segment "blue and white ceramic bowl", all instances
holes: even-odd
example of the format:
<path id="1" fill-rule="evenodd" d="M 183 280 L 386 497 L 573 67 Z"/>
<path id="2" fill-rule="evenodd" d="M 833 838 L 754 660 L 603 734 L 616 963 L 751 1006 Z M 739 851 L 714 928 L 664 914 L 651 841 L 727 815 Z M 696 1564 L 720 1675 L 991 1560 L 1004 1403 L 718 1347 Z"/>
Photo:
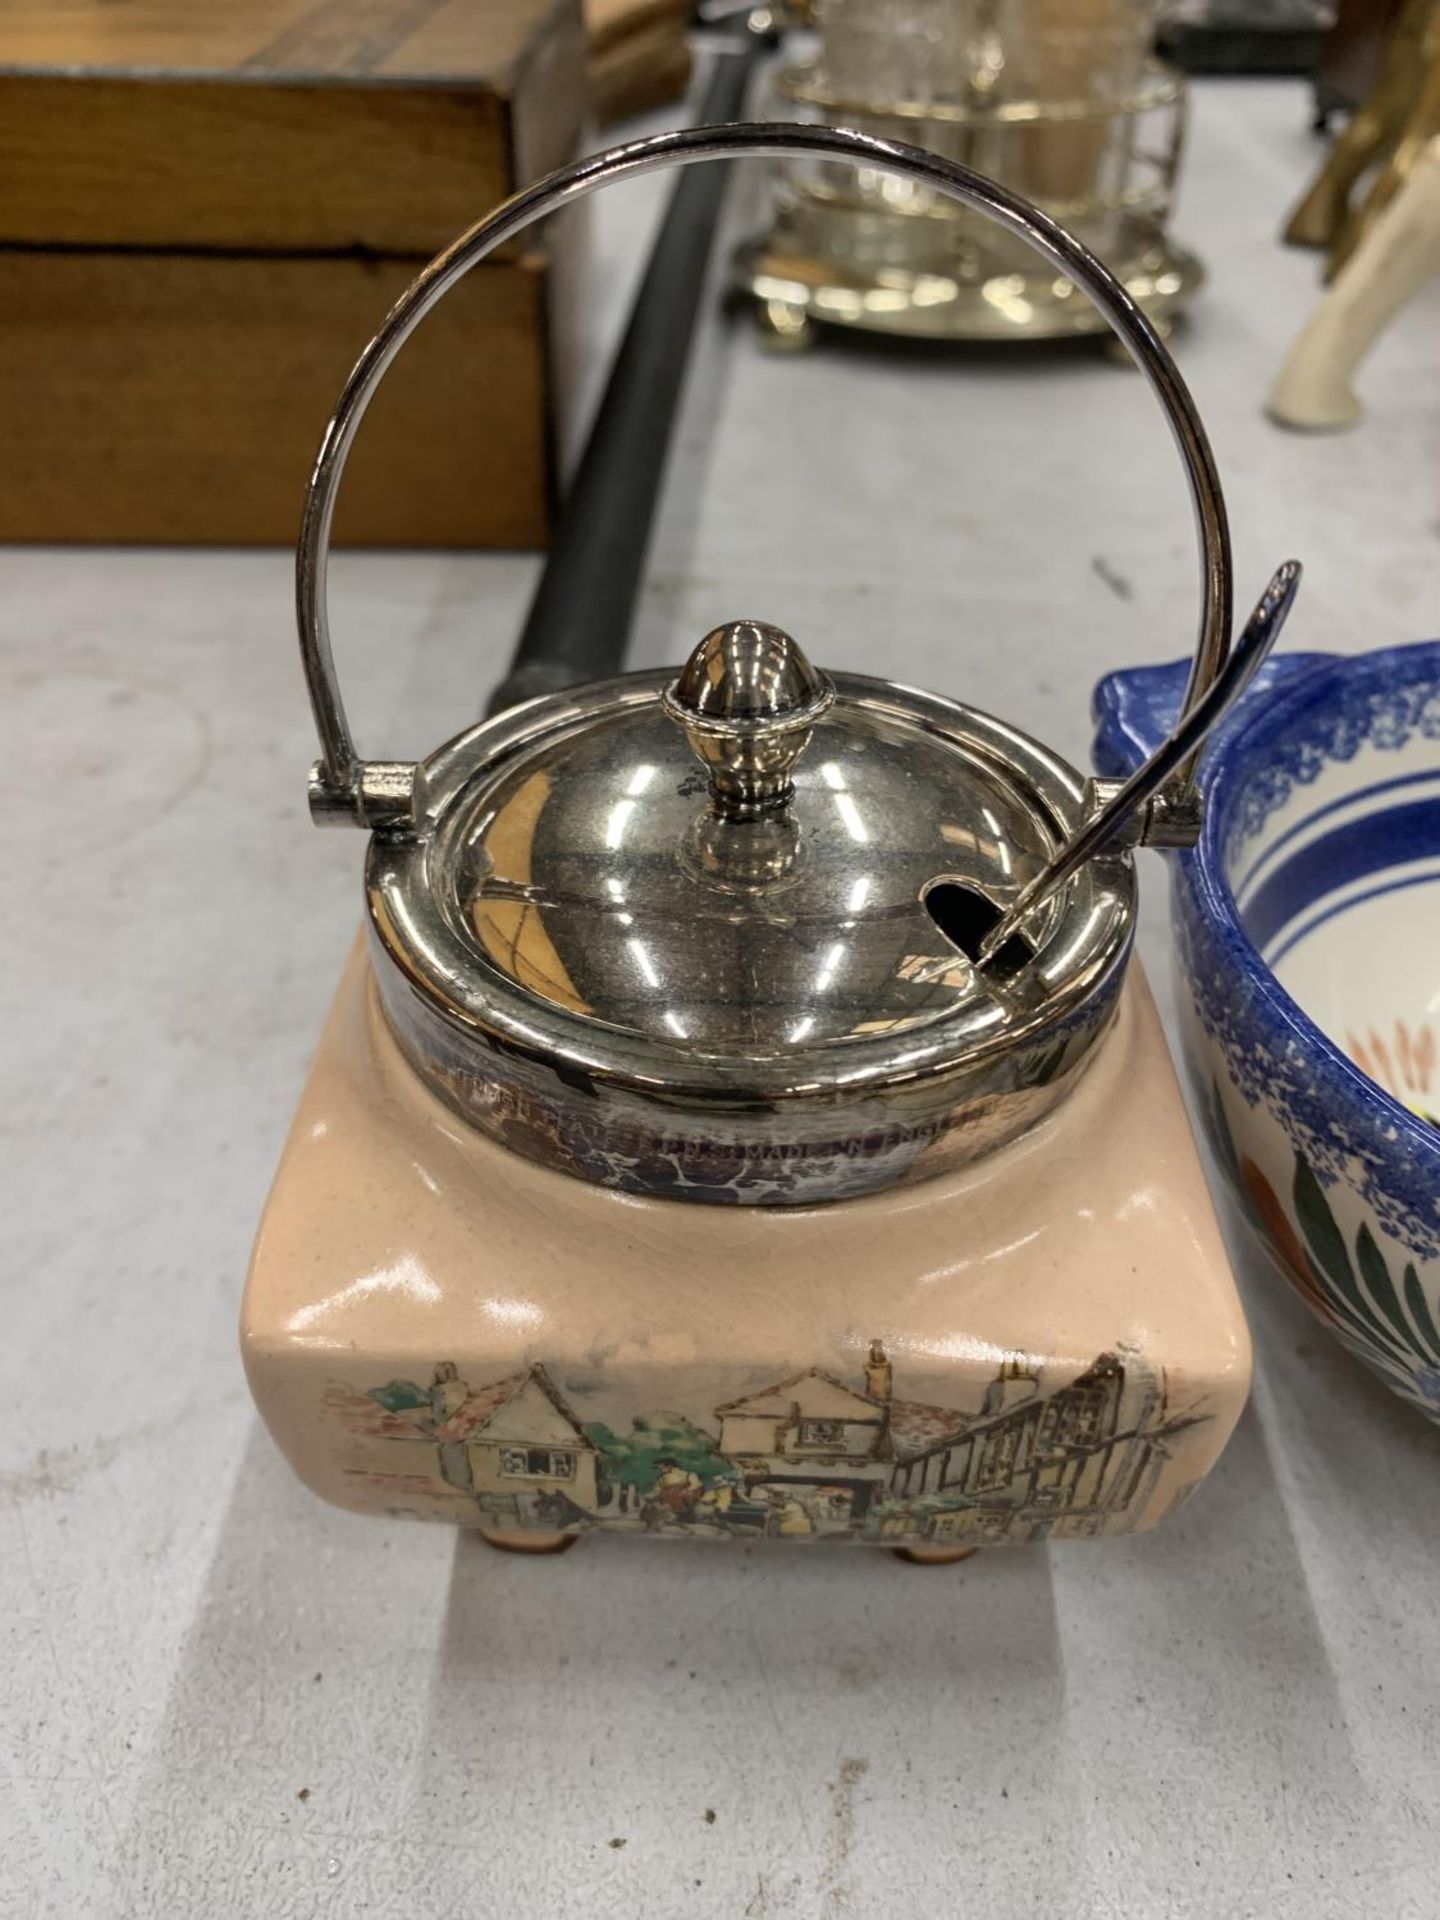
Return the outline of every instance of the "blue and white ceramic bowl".
<path id="1" fill-rule="evenodd" d="M 1347 658 L 1295 654 L 1271 661 L 1207 751 L 1202 774 L 1208 804 L 1201 844 L 1176 862 L 1172 909 L 1186 1060 L 1219 1159 L 1276 1264 L 1321 1318 L 1398 1392 L 1440 1421 L 1440 641 Z M 1096 690 L 1096 766 L 1107 775 L 1129 772 L 1173 726 L 1189 663 L 1112 674 Z"/>

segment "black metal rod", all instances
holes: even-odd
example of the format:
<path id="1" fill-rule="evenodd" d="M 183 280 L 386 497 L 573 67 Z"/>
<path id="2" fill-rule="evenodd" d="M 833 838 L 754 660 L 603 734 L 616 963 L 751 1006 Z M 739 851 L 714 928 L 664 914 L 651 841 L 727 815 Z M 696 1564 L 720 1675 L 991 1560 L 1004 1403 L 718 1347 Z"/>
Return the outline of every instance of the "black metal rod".
<path id="1" fill-rule="evenodd" d="M 695 331 L 695 325 L 731 169 L 706 167 L 686 170 L 672 192 L 509 670 L 489 699 L 491 715 L 538 695 L 622 671 Z M 771 35 L 746 27 L 743 40 L 716 52 L 697 125 L 723 124 L 740 118 L 751 74 L 771 44 Z"/>

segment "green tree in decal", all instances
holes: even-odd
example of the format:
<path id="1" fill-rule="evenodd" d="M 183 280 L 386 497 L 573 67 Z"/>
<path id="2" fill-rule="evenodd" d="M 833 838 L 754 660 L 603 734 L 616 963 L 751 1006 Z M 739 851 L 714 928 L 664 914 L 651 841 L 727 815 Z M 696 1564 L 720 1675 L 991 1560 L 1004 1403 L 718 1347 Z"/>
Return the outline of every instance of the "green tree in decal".
<path id="1" fill-rule="evenodd" d="M 636 1418 L 629 1433 L 617 1436 L 605 1423 L 589 1423 L 584 1430 L 599 1450 L 601 1478 L 611 1486 L 630 1485 L 643 1494 L 655 1488 L 658 1461 L 669 1458 L 707 1484 L 735 1475 L 733 1464 L 717 1451 L 712 1437 L 680 1415 L 661 1415 L 652 1420 Z"/>
<path id="2" fill-rule="evenodd" d="M 428 1390 L 410 1381 L 395 1379 L 381 1387 L 369 1390 L 368 1396 L 387 1411 L 395 1414 L 418 1409 L 429 1409 L 431 1396 Z"/>

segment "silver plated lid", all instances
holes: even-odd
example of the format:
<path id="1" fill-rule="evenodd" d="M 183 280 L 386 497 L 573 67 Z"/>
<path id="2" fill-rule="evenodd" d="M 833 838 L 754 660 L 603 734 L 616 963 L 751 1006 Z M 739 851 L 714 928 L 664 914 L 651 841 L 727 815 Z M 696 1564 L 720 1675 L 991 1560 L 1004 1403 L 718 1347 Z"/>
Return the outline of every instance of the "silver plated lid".
<path id="1" fill-rule="evenodd" d="M 1016 1025 L 1022 1009 L 1063 996 L 1114 948 L 1130 892 L 1084 884 L 1048 915 L 1043 960 L 1020 983 L 979 969 L 936 922 L 937 897 L 959 887 L 1004 905 L 1045 865 L 1083 804 L 1070 779 L 1031 744 L 977 714 L 851 676 L 843 678 L 781 805 L 750 815 L 723 812 L 684 735 L 667 725 L 653 696 L 664 684 L 649 676 L 586 691 L 578 729 L 560 719 L 506 763 L 473 779 L 450 806 L 443 850 L 429 872 L 437 921 L 459 932 L 476 973 L 466 1000 L 478 1015 L 509 1024 L 494 977 L 523 992 L 527 1022 L 539 1003 L 554 1012 L 556 1045 L 583 1045 L 582 1028 L 618 1064 L 620 1035 L 632 1037 L 631 1068 L 731 1088 L 738 1072 L 751 1092 L 782 1095 L 796 1071 L 887 1071 L 896 1052 L 943 1023 L 946 1051 L 965 1051 Z M 429 972 L 437 990 L 454 997 L 455 955 Z M 387 877 L 405 856 L 386 848 Z"/>
<path id="2" fill-rule="evenodd" d="M 950 897 L 1008 905 L 1085 818 L 1087 783 L 1033 740 L 975 710 L 861 677 L 814 678 L 807 726 L 797 732 L 785 707 L 754 724 L 759 741 L 782 739 L 793 757 L 782 793 L 762 806 L 712 779 L 703 724 L 674 725 L 687 679 L 644 673 L 522 707 L 459 738 L 424 765 L 421 832 L 373 839 L 367 882 L 380 988 L 390 1020 L 413 1062 L 472 1121 L 539 1159 L 619 1185 L 708 1197 L 827 1198 L 885 1183 L 918 1166 L 963 1158 L 1031 1124 L 1107 1021 L 1130 940 L 1134 884 L 1127 859 L 1102 855 L 1037 918 L 1022 965 L 979 968 L 943 926 Z M 768 630 L 809 676 L 795 643 Z"/>
<path id="3" fill-rule="evenodd" d="M 1278 579 L 1238 646 L 1229 652 L 1229 545 L 1218 481 L 1193 405 L 1163 347 L 1109 273 L 1043 214 L 955 163 L 842 129 L 787 127 L 705 129 L 657 137 L 560 171 L 482 221 L 420 276 L 357 364 L 321 447 L 302 528 L 298 578 L 301 642 L 322 749 L 310 786 L 316 820 L 372 828 L 366 887 L 376 985 L 389 1022 L 419 1074 L 473 1124 L 514 1150 L 575 1175 L 636 1192 L 741 1204 L 830 1201 L 950 1168 L 1016 1136 L 1065 1094 L 1112 1019 L 1134 928 L 1133 844 L 1189 844 L 1198 825 L 1193 749 L 1279 628 L 1294 582 Z M 1127 342 L 1164 406 L 1184 459 L 1200 530 L 1204 607 L 1187 712 L 1173 740 L 1121 790 L 1088 780 L 1022 732 L 969 706 L 859 676 L 826 676 L 790 636 L 760 620 L 736 620 L 702 639 L 678 674 L 644 673 L 534 701 L 464 733 L 419 765 L 359 759 L 334 677 L 325 617 L 325 564 L 339 474 L 367 401 L 406 335 L 461 274 L 535 218 L 609 181 L 670 162 L 797 149 L 894 169 L 1004 221 L 1085 288 Z"/>

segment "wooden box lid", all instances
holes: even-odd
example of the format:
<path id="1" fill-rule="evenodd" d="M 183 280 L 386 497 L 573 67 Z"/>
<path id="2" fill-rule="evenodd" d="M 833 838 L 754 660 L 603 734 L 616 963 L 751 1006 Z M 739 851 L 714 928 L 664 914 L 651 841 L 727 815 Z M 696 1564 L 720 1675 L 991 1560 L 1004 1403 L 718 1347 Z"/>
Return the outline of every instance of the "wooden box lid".
<path id="1" fill-rule="evenodd" d="M 572 153 L 585 105 L 585 41 L 578 0 L 129 0 L 11 0 L 0 8 L 0 244 L 314 252 L 341 251 L 428 256 L 516 187 Z"/>

